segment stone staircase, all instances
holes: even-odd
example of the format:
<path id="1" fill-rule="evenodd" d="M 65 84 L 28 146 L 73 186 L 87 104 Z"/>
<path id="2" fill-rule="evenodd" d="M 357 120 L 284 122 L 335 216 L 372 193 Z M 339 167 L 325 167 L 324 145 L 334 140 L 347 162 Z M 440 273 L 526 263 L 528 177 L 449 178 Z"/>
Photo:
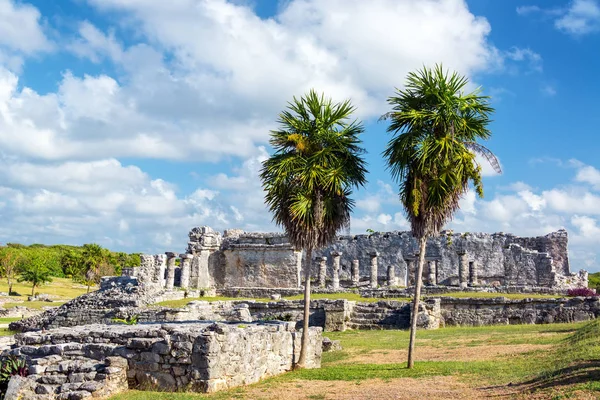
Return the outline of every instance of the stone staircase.
<path id="1" fill-rule="evenodd" d="M 405 329 L 409 327 L 410 323 L 410 308 L 408 303 L 396 301 L 381 301 L 376 303 L 356 303 L 350 315 L 350 321 L 346 323 L 347 328 L 354 329 L 372 330 L 393 329 Z"/>

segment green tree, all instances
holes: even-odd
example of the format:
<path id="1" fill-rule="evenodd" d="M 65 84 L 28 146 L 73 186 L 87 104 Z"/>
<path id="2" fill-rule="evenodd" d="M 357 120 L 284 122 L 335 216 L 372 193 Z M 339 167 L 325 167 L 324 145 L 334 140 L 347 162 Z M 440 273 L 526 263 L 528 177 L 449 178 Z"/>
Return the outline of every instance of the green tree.
<path id="1" fill-rule="evenodd" d="M 491 133 L 488 127 L 493 109 L 489 104 L 489 96 L 481 96 L 481 88 L 469 94 L 464 93 L 468 80 L 456 73 L 449 74 L 439 65 L 432 69 L 426 67 L 416 72 L 409 73 L 405 88 L 397 91 L 395 96 L 387 98 L 392 110 L 381 117 L 390 121 L 387 131 L 393 135 L 383 154 L 392 175 L 399 185 L 400 200 L 411 225 L 412 234 L 419 242 L 419 255 L 412 315 L 408 361 L 408 369 L 414 366 L 414 347 L 417 319 L 427 238 L 438 233 L 459 207 L 459 201 L 472 183 L 479 197 L 483 196 L 481 169 L 475 157 L 480 154 L 500 173 L 499 163 L 492 152 L 476 141 L 490 138 Z"/>
<path id="2" fill-rule="evenodd" d="M 32 296 L 34 296 L 36 288 L 44 284 L 52 281 L 51 272 L 47 267 L 47 260 L 43 253 L 37 252 L 29 252 L 29 253 L 22 264 L 20 275 L 18 279 L 19 282 L 28 282 L 32 284 Z"/>
<path id="3" fill-rule="evenodd" d="M 90 244 L 84 244 L 82 254 L 82 267 L 77 278 L 82 283 L 87 286 L 87 292 L 89 293 L 91 285 L 98 283 L 101 276 L 101 271 L 108 263 L 107 251 L 97 244 L 94 243 Z"/>
<path id="4" fill-rule="evenodd" d="M 8 286 L 9 295 L 13 293 L 13 285 L 15 281 L 19 271 L 22 261 L 22 255 L 19 249 L 14 248 L 10 247 L 2 247 L 0 250 L 0 272 L 3 278 L 6 278 Z"/>
<path id="5" fill-rule="evenodd" d="M 279 129 L 271 131 L 270 143 L 276 152 L 262 164 L 261 176 L 262 184 L 266 192 L 265 200 L 273 216 L 274 222 L 283 227 L 292 245 L 305 251 L 305 265 L 304 316 L 300 355 L 297 368 L 305 367 L 309 321 L 310 287 L 312 256 L 313 251 L 331 243 L 340 229 L 349 227 L 350 217 L 354 202 L 350 197 L 353 188 L 365 185 L 366 163 L 361 156 L 364 152 L 359 136 L 364 130 L 362 124 L 350 118 L 355 109 L 348 100 L 341 103 L 335 103 L 311 90 L 308 94 L 289 103 L 287 109 L 280 114 L 278 119 Z"/>
<path id="6" fill-rule="evenodd" d="M 66 277 L 75 277 L 79 274 L 79 270 L 82 266 L 82 258 L 80 253 L 69 249 L 62 252 L 60 259 L 61 268 Z"/>

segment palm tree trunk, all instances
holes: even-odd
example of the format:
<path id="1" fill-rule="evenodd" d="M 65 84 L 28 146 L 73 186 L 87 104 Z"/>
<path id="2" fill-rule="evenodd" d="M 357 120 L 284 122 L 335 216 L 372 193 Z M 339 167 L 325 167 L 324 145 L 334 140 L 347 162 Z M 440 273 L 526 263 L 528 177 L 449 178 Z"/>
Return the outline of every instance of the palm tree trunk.
<path id="1" fill-rule="evenodd" d="M 36 284 L 33 284 L 32 287 L 32 291 L 31 296 L 33 297 L 35 292 Z"/>
<path id="2" fill-rule="evenodd" d="M 297 363 L 295 367 L 296 369 L 305 368 L 307 350 L 309 338 L 309 329 L 310 307 L 310 296 L 311 292 L 310 285 L 311 274 L 312 254 L 312 248 L 308 248 L 306 252 L 306 262 L 304 267 L 305 271 L 304 303 L 303 327 L 301 341 L 300 355 Z"/>
<path id="3" fill-rule="evenodd" d="M 419 258 L 415 281 L 415 289 L 411 319 L 410 338 L 408 354 L 408 361 L 407 366 L 409 369 L 414 367 L 414 350 L 417 326 L 418 313 L 422 282 L 422 275 L 425 259 L 426 243 L 427 237 L 423 237 L 419 239 Z"/>

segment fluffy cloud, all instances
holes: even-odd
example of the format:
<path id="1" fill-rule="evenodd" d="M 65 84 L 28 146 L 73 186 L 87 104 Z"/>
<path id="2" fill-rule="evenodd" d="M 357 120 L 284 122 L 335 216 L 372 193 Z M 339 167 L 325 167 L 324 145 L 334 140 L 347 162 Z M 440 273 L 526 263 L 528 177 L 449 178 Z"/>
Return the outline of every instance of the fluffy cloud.
<path id="1" fill-rule="evenodd" d="M 52 43 L 44 35 L 40 13 L 31 6 L 7 0 L 0 0 L 0 21 L 19 21 L 0 25 L 0 66 L 0 217 L 0 240 L 80 243 L 84 240 L 137 251 L 183 251 L 189 227 L 204 224 L 220 229 L 236 226 L 251 230 L 273 230 L 257 177 L 261 162 L 267 157 L 266 142 L 278 113 L 290 98 L 314 87 L 338 99 L 351 97 L 361 118 L 370 119 L 386 109 L 384 100 L 410 70 L 438 62 L 471 76 L 487 70 L 510 70 L 516 65 L 533 71 L 542 69 L 542 58 L 531 49 L 498 49 L 489 43 L 490 26 L 486 19 L 472 14 L 463 0 L 373 1 L 345 0 L 295 0 L 284 2 L 281 11 L 271 18 L 261 18 L 245 3 L 214 0 L 166 2 L 161 0 L 87 0 L 95 8 L 110 15 L 116 25 L 104 31 L 87 21 L 80 21 L 75 37 L 62 38 L 65 50 L 101 66 L 103 73 L 91 74 L 65 70 L 55 92 L 39 92 L 20 83 L 19 63 L 9 62 L 8 57 L 27 57 L 52 49 Z M 463 211 L 453 224 L 466 230 L 503 230 L 523 234 L 542 234 L 568 224 L 583 238 L 593 232 L 597 195 L 563 187 L 542 192 L 520 183 L 489 200 L 479 200 L 470 192 L 462 202 Z M 394 188 L 381 180 L 368 190 L 357 193 L 357 211 L 352 220 L 352 231 L 408 229 Z M 138 160 L 196 161 L 197 187 L 180 188 L 173 182 L 156 179 L 134 164 Z M 576 183 L 596 185 L 593 171 L 579 168 Z M 569 209 L 569 201 L 586 198 L 574 209 Z M 218 171 L 206 172 L 208 163 L 218 163 Z M 484 175 L 494 175 L 483 161 Z"/>
<path id="2" fill-rule="evenodd" d="M 544 8 L 537 6 L 520 6 L 516 8 L 517 14 L 524 16 L 539 14 L 553 19 L 555 28 L 561 31 L 575 36 L 579 36 L 591 33 L 596 32 L 600 29 L 600 6 L 597 0 L 572 0 L 565 8 Z"/>
<path id="3" fill-rule="evenodd" d="M 25 57 L 34 55 L 40 52 L 45 52 L 51 50 L 53 46 L 46 36 L 40 23 L 41 16 L 39 11 L 33 6 L 10 0 L 0 0 L 0 65 L 7 65 L 12 69 L 18 71 L 20 70 Z"/>
<path id="4" fill-rule="evenodd" d="M 596 0 L 574 0 L 564 15 L 555 21 L 555 27 L 570 34 L 581 35 L 596 31 L 600 28 L 600 8 Z"/>

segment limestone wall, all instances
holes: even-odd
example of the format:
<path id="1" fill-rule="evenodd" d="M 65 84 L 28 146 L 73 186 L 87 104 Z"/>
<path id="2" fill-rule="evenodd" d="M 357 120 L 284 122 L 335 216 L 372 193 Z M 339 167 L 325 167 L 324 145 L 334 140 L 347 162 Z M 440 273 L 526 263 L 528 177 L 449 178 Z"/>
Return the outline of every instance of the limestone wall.
<path id="1" fill-rule="evenodd" d="M 566 231 L 560 230 L 547 235 L 531 238 L 521 238 L 510 234 L 498 233 L 493 234 L 479 233 L 444 233 L 428 240 L 426 259 L 435 263 L 435 282 L 429 282 L 428 270 L 424 270 L 424 281 L 431 284 L 456 286 L 460 284 L 459 270 L 461 253 L 466 253 L 467 269 L 474 266 L 477 270 L 477 285 L 511 285 L 552 286 L 558 283 L 556 276 L 570 276 L 567 247 L 568 236 Z M 341 253 L 341 264 L 340 279 L 349 280 L 352 260 L 359 260 L 360 275 L 364 281 L 370 276 L 371 253 L 377 251 L 379 284 L 384 284 L 388 266 L 393 266 L 400 285 L 410 284 L 407 274 L 408 270 L 407 260 L 414 260 L 419 246 L 409 232 L 387 232 L 368 235 L 343 236 L 331 246 L 321 251 L 316 251 L 316 257 L 324 256 L 330 259 L 333 252 Z M 328 277 L 333 273 L 331 261 L 328 265 Z M 317 266 L 313 266 L 313 275 L 318 273 Z M 467 283 L 471 284 L 468 274 L 467 270 Z M 578 279 L 573 273 L 572 280 Z"/>
<path id="2" fill-rule="evenodd" d="M 302 286 L 301 272 L 303 263 L 301 252 L 295 250 L 281 233 L 248 233 L 238 230 L 228 230 L 222 235 L 208 227 L 198 227 L 190 232 L 186 253 L 142 257 L 142 265 L 126 273 L 159 288 L 192 290 L 246 288 L 273 288 L 293 289 Z M 544 236 L 529 238 L 521 238 L 510 234 L 458 233 L 445 232 L 428 240 L 423 280 L 428 285 L 465 286 L 525 286 L 568 288 L 587 286 L 587 275 L 583 272 L 576 274 L 570 272 L 568 257 L 568 237 L 566 231 L 560 230 Z M 413 286 L 417 255 L 417 243 L 410 233 L 397 231 L 367 235 L 342 236 L 330 246 L 314 253 L 315 259 L 307 261 L 312 267 L 312 274 L 318 281 L 320 287 L 344 287 Z M 181 258 L 180 267 L 175 267 L 175 260 Z M 353 266 L 356 262 L 358 270 L 353 274 Z"/>
<path id="3" fill-rule="evenodd" d="M 221 248 L 222 258 L 219 268 L 215 273 L 215 284 L 220 287 L 254 287 L 277 288 L 292 288 L 300 286 L 301 258 L 301 253 L 295 250 L 289 243 L 283 234 L 242 234 L 234 240 L 227 240 Z"/>
<path id="4" fill-rule="evenodd" d="M 26 380 L 19 380 L 19 388 L 12 388 L 14 399 L 82 398 L 113 393 L 129 388 L 156 389 L 163 391 L 181 391 L 211 392 L 257 382 L 261 379 L 291 370 L 299 356 L 300 336 L 289 323 L 239 325 L 195 323 L 187 324 L 171 324 L 111 325 L 89 325 L 75 328 L 51 330 L 44 333 L 29 333 L 17 335 L 14 348 L 3 353 L 27 356 L 31 373 Z M 320 328 L 311 328 L 309 335 L 307 368 L 320 368 L 322 335 Z"/>
<path id="5" fill-rule="evenodd" d="M 504 297 L 484 299 L 468 298 L 464 299 L 454 298 L 442 298 L 441 309 L 441 324 L 448 326 L 473 326 L 515 324 L 536 324 L 562 322 L 573 322 L 591 320 L 600 316 L 600 301 L 598 297 L 549 299 L 535 299 L 511 300 Z"/>

